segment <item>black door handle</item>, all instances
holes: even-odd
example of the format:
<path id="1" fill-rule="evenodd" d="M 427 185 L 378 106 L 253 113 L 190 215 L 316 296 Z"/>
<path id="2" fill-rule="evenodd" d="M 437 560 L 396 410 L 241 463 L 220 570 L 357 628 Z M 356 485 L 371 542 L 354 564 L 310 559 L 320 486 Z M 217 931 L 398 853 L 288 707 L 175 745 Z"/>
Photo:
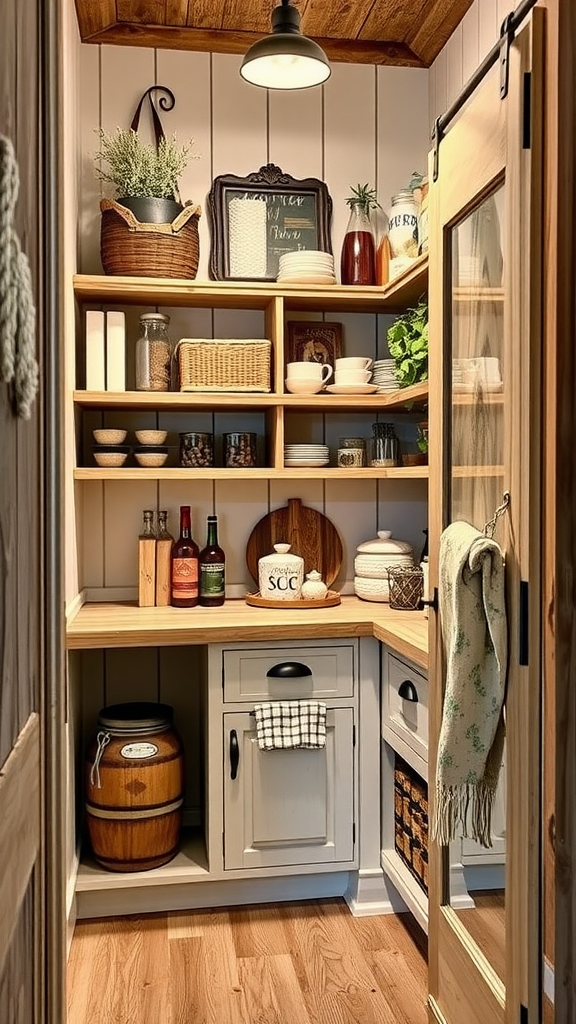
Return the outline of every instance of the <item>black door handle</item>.
<path id="1" fill-rule="evenodd" d="M 269 669 L 266 675 L 273 678 L 294 678 L 308 676 L 312 676 L 312 671 L 307 665 L 297 662 L 285 662 L 275 665 Z"/>
<path id="2" fill-rule="evenodd" d="M 399 696 L 404 700 L 416 703 L 418 702 L 418 696 L 416 688 L 410 680 L 404 680 L 401 684 L 398 690 Z"/>
<path id="3" fill-rule="evenodd" d="M 418 602 L 418 610 L 423 610 L 424 606 L 428 606 L 432 608 L 434 612 L 438 612 L 438 592 L 437 588 L 434 588 L 433 595 L 432 599 L 428 600 L 422 599 Z"/>
<path id="4" fill-rule="evenodd" d="M 231 780 L 235 780 L 237 777 L 239 761 L 239 745 L 236 730 L 231 730 L 230 735 L 229 751 L 230 761 L 230 776 Z"/>

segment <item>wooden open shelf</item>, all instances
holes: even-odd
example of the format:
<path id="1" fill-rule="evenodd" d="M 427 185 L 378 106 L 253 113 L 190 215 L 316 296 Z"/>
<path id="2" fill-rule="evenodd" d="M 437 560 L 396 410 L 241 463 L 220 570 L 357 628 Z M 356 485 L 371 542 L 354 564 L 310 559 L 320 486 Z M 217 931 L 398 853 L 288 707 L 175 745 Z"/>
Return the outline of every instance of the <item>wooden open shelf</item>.
<path id="1" fill-rule="evenodd" d="M 228 409 L 266 409 L 281 406 L 287 409 L 308 409 L 323 413 L 337 412 L 351 410 L 358 412 L 364 409 L 374 411 L 404 411 L 407 404 L 425 404 L 428 400 L 428 381 L 392 392 L 368 395 L 354 395 L 340 396 L 324 393 L 306 396 L 270 393 L 215 393 L 149 392 L 129 391 L 125 392 L 89 391 L 78 390 L 73 393 L 76 407 L 90 409 L 118 409 L 167 411 L 174 410 L 189 410 L 209 408 L 217 410 Z"/>
<path id="2" fill-rule="evenodd" d="M 239 480 L 319 479 L 428 479 L 428 466 L 383 468 L 377 467 L 350 468 L 324 467 L 268 468 L 270 467 L 246 468 L 213 467 L 194 469 L 177 467 L 169 468 L 144 468 L 137 466 L 124 466 L 119 468 L 79 467 L 74 470 L 74 479 L 80 481 L 93 480 L 140 480 L 156 480 L 160 481 L 175 480 L 188 483 L 192 480 Z"/>
<path id="3" fill-rule="evenodd" d="M 181 306 L 201 308 L 266 309 L 277 298 L 282 299 L 286 311 L 378 312 L 386 313 L 402 310 L 417 301 L 427 288 L 429 255 L 425 254 L 387 286 L 360 286 L 287 284 L 248 282 L 222 282 L 96 275 L 75 275 L 74 289 L 77 299 L 83 303 L 102 304 L 129 304 L 163 306 Z"/>

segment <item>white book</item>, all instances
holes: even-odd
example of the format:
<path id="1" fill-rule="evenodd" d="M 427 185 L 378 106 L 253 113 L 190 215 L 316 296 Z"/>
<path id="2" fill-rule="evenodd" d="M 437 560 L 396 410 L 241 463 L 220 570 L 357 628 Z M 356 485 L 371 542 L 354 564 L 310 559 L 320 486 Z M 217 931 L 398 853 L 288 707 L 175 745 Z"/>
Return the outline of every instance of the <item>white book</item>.
<path id="1" fill-rule="evenodd" d="M 121 392 L 126 391 L 125 348 L 125 313 L 108 311 L 106 315 L 106 391 Z"/>
<path id="2" fill-rule="evenodd" d="M 105 325 L 104 312 L 96 310 L 87 310 L 86 315 L 86 391 L 105 391 Z"/>

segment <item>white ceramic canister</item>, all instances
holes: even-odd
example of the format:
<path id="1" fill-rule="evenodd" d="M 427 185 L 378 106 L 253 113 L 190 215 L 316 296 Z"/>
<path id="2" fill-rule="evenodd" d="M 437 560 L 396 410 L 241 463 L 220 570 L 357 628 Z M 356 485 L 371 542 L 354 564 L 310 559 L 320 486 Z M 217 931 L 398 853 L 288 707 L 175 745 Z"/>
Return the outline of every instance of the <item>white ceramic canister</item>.
<path id="1" fill-rule="evenodd" d="M 418 255 L 418 210 L 412 190 L 406 189 L 392 196 L 392 205 L 389 215 L 389 225 L 388 236 L 391 261 L 400 257 L 415 259 Z"/>
<path id="2" fill-rule="evenodd" d="M 290 553 L 290 544 L 278 543 L 274 545 L 274 553 L 261 557 L 258 562 L 258 575 L 260 596 L 269 600 L 283 601 L 300 599 L 304 575 L 304 559 L 300 556 Z"/>
<path id="3" fill-rule="evenodd" d="M 320 600 L 326 597 L 328 589 L 326 583 L 322 581 L 321 574 L 317 570 L 313 570 L 307 574 L 303 584 L 301 594 L 303 598 L 310 600 Z"/>
<path id="4" fill-rule="evenodd" d="M 389 600 L 388 569 L 397 565 L 411 567 L 414 563 L 413 548 L 408 542 L 394 539 L 391 531 L 380 530 L 376 538 L 358 545 L 355 560 L 355 570 L 354 585 L 356 595 L 364 600 L 385 602 Z"/>

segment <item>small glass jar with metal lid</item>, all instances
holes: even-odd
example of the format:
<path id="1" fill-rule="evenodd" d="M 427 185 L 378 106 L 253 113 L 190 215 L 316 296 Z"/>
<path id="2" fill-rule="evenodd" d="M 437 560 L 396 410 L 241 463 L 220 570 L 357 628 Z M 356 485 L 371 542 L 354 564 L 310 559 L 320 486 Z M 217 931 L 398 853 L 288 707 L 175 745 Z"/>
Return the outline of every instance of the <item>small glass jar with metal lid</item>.
<path id="1" fill-rule="evenodd" d="M 365 439 L 356 437 L 344 437 L 339 438 L 337 456 L 337 465 L 341 468 L 355 468 L 364 466 L 366 454 Z"/>
<path id="2" fill-rule="evenodd" d="M 170 319 L 169 315 L 158 313 L 147 313 L 140 316 L 140 335 L 136 343 L 135 352 L 135 384 L 136 390 L 158 392 L 169 391 L 171 386 L 171 372 L 172 346 L 168 331 Z"/>

